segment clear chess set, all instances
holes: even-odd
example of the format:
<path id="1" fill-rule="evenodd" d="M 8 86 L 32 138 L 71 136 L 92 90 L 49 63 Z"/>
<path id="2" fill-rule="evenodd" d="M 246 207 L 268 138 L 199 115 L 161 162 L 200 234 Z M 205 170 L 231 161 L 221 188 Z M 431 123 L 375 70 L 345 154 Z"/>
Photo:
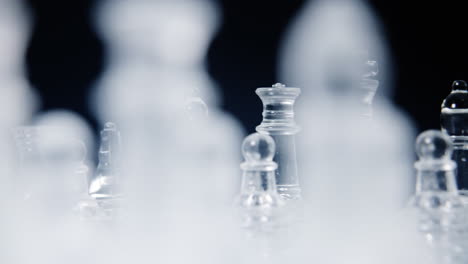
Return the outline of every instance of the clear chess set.
<path id="1" fill-rule="evenodd" d="M 306 212 L 322 201 L 311 201 L 303 197 L 299 177 L 312 177 L 316 175 L 301 175 L 297 165 L 295 138 L 300 129 L 294 119 L 294 104 L 301 90 L 278 83 L 271 87 L 259 88 L 255 91 L 263 103 L 263 122 L 256 128 L 257 132 L 244 138 L 241 149 L 244 160 L 240 166 L 242 172 L 238 176 L 240 189 L 230 208 L 236 212 L 235 222 L 231 222 L 219 214 L 223 209 L 213 207 L 210 217 L 216 217 L 227 222 L 225 227 L 214 219 L 199 218 L 196 214 L 191 218 L 189 208 L 183 206 L 172 209 L 188 212 L 174 212 L 176 217 L 189 217 L 189 221 L 206 221 L 210 228 L 203 232 L 217 232 L 211 224 L 219 228 L 233 228 L 232 232 L 244 233 L 246 237 L 239 236 L 237 243 L 255 244 L 248 258 L 272 262 L 292 254 L 296 257 L 308 252 L 299 253 L 295 250 L 305 250 L 304 245 L 300 246 L 296 242 L 306 243 L 307 236 L 296 234 L 301 231 L 313 236 L 306 226 L 320 220 L 323 208 L 313 212 Z M 98 158 L 99 162 L 95 170 L 90 170 L 84 161 L 84 143 L 79 141 L 63 143 L 72 138 L 61 138 L 64 131 L 52 126 L 17 127 L 15 137 L 20 155 L 19 177 L 27 181 L 27 174 L 33 173 L 42 180 L 53 181 L 52 187 L 62 189 L 56 192 L 38 182 L 33 186 L 26 182 L 21 182 L 26 186 L 19 207 L 28 210 L 40 208 L 58 217 L 71 217 L 83 224 L 82 228 L 97 229 L 108 225 L 115 226 L 129 220 L 134 209 L 124 212 L 133 205 L 126 202 L 125 181 L 122 177 L 133 177 L 124 171 L 125 163 L 122 159 L 121 135 L 115 124 L 108 121 L 102 130 Z M 415 163 L 415 189 L 406 206 L 396 213 L 398 225 L 394 231 L 399 230 L 402 217 L 421 237 L 421 254 L 431 254 L 428 260 L 437 263 L 465 263 L 468 259 L 468 200 L 466 191 L 458 190 L 457 182 L 466 178 L 468 149 L 465 126 L 467 112 L 468 86 L 464 81 L 454 81 L 452 91 L 442 104 L 441 113 L 441 130 L 428 130 L 418 136 L 415 147 L 418 159 Z M 187 120 L 200 122 L 207 117 L 206 105 L 198 98 L 188 102 Z M 175 199 L 173 206 L 182 204 L 196 206 L 198 213 L 206 214 L 203 204 L 196 205 Z M 148 208 L 135 214 L 143 217 L 147 213 L 159 225 L 158 212 L 145 212 Z M 335 217 L 342 217 L 339 207 L 330 209 L 323 214 L 336 213 Z M 364 113 L 360 118 L 372 123 L 372 118 Z M 203 203 L 203 199 L 195 195 L 193 203 Z M 187 162 L 186 158 L 182 154 L 179 162 Z M 151 243 L 151 238 L 145 237 L 144 243 Z M 222 199 L 213 196 L 211 191 L 209 199 Z M 161 204 L 168 197 L 160 196 Z M 36 213 L 21 212 L 33 217 Z M 153 203 L 152 199 L 138 202 Z M 239 259 L 240 263 L 253 260 Z M 220 232 L 232 238 L 232 234 Z M 385 223 L 386 228 L 390 228 L 391 224 Z M 70 179 L 57 180 L 65 177 L 74 178 Z M 336 219 L 336 224 L 344 219 Z M 89 175 L 90 171 L 94 171 L 94 175 Z M 410 229 L 401 228 L 406 232 Z M 36 203 L 51 203 L 40 205 Z M 176 183 L 182 185 L 184 181 Z"/>
<path id="2" fill-rule="evenodd" d="M 0 99 L 4 111 L 0 115 L 0 207 L 2 211 L 0 222 L 0 263 L 10 264 L 47 263 L 204 263 L 357 263 L 361 264 L 402 263 L 434 263 L 455 264 L 468 263 L 468 191 L 457 188 L 468 184 L 468 84 L 456 80 L 441 107 L 441 129 L 422 132 L 415 140 L 409 123 L 386 98 L 375 99 L 379 87 L 377 62 L 349 51 L 361 46 L 363 35 L 357 34 L 358 41 L 340 45 L 351 22 L 343 27 L 317 27 L 315 33 L 323 40 L 318 53 L 304 52 L 301 46 L 289 45 L 292 51 L 284 64 L 295 82 L 305 84 L 300 88 L 278 83 L 254 90 L 263 107 L 263 119 L 254 132 L 246 137 L 235 120 L 221 110 L 214 83 L 203 68 L 203 58 L 210 43 L 198 37 L 213 35 L 217 19 L 215 8 L 203 1 L 104 1 L 98 12 L 97 26 L 113 55 L 106 71 L 95 85 L 91 107 L 103 125 L 98 152 L 94 153 L 92 134 L 84 121 L 74 113 L 60 110 L 43 113 L 28 121 L 35 109 L 35 96 L 28 88 L 20 70 L 15 71 L 23 53 L 0 51 L 7 59 L 0 61 L 0 76 L 13 76 L 2 81 L 5 96 Z M 18 20 L 20 16 L 0 16 L 0 34 L 8 34 L 11 25 L 18 25 L 18 42 L 24 41 L 27 31 L 21 23 L 6 23 Z M 314 57 L 306 67 L 294 67 L 296 52 Z M 299 29 L 297 41 L 308 45 L 313 34 L 302 34 Z M 339 8 L 322 1 L 322 9 Z M 175 41 L 152 39 L 155 34 Z M 321 29 L 331 30 L 327 41 Z M 16 47 L 16 41 L 2 45 Z M 345 11 L 354 10 L 344 4 Z"/>

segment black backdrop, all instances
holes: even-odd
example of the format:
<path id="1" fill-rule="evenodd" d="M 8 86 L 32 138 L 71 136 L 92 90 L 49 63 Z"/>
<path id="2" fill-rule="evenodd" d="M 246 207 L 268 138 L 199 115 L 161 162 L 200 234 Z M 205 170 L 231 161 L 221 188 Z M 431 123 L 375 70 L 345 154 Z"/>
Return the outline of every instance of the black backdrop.
<path id="1" fill-rule="evenodd" d="M 410 1 L 373 0 L 368 2 L 382 22 L 382 31 L 388 43 L 395 65 L 395 78 L 396 91 L 393 98 L 395 103 L 411 117 L 419 131 L 430 128 L 439 128 L 439 114 L 441 101 L 450 91 L 451 82 L 455 79 L 468 79 L 468 46 L 465 40 L 467 21 L 464 15 L 462 4 L 438 1 L 433 4 L 426 1 L 421 4 Z M 252 132 L 261 119 L 261 103 L 254 94 L 254 88 L 261 86 L 270 85 L 276 81 L 277 55 L 278 43 L 288 24 L 305 1 L 301 0 L 276 1 L 250 0 L 219 0 L 223 18 L 221 27 L 210 48 L 208 59 L 208 65 L 211 76 L 218 82 L 224 96 L 223 107 L 239 119 L 248 132 Z M 42 97 L 42 110 L 57 108 L 66 108 L 76 111 L 86 117 L 95 129 L 97 124 L 86 108 L 86 100 L 90 85 L 104 68 L 103 59 L 105 48 L 93 30 L 91 19 L 91 10 L 95 2 L 91 0 L 61 1 L 26 0 L 35 19 L 34 27 L 26 59 L 29 80 Z"/>

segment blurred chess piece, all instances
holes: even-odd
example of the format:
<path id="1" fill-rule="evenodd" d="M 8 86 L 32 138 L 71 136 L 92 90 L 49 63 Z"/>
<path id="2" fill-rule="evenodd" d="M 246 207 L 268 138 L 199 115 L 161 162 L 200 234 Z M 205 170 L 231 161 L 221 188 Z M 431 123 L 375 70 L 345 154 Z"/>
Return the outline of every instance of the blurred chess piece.
<path id="1" fill-rule="evenodd" d="M 290 85 L 303 88 L 301 97 L 314 97 L 319 98 L 330 93 L 326 85 L 330 80 L 329 72 L 342 71 L 341 79 L 352 79 L 356 81 L 354 87 L 358 88 L 359 79 L 363 70 L 360 63 L 367 60 L 365 53 L 371 54 L 373 59 L 379 62 L 380 74 L 379 80 L 386 85 L 380 88 L 379 94 L 386 96 L 391 95 L 391 82 L 390 61 L 388 57 L 385 44 L 379 33 L 379 22 L 375 17 L 368 5 L 362 0 L 320 0 L 318 1 L 307 1 L 294 20 L 286 33 L 281 46 L 279 71 L 281 79 Z M 308 87 L 315 87 L 312 89 L 304 89 Z M 340 69 L 347 68 L 346 72 Z M 340 93 L 344 91 L 334 91 Z"/>
<path id="2" fill-rule="evenodd" d="M 168 116 L 163 113 L 149 109 L 144 123 L 132 128 L 125 126 L 122 132 L 126 145 L 125 150 L 122 154 L 123 164 L 122 170 L 125 199 L 123 199 L 125 220 L 134 228 L 129 234 L 134 245 L 138 244 L 140 249 L 158 245 L 158 249 L 146 251 L 147 259 L 167 259 L 174 263 L 185 263 L 207 258 L 223 260 L 229 247 L 225 245 L 240 240 L 230 240 L 228 234 L 234 231 L 233 225 L 229 224 L 231 204 L 235 191 L 238 162 L 238 153 L 240 133 L 237 123 L 215 109 L 208 111 L 204 102 L 196 97 L 187 101 L 183 111 L 175 111 L 174 115 Z M 188 248 L 191 253 L 182 255 L 173 252 L 181 248 Z"/>
<path id="3" fill-rule="evenodd" d="M 185 185 L 180 184 L 184 175 L 196 174 L 200 171 L 221 168 L 225 162 L 234 164 L 238 159 L 233 157 L 241 134 L 237 123 L 231 117 L 217 110 L 217 92 L 204 67 L 204 60 L 208 46 L 218 23 L 218 15 L 216 7 L 211 1 L 150 1 L 146 0 L 130 1 L 121 1 L 109 0 L 100 5 L 97 12 L 97 22 L 99 30 L 109 46 L 109 67 L 96 87 L 94 106 L 101 120 L 114 120 L 118 123 L 127 144 L 123 173 L 131 176 L 124 178 L 132 183 L 128 183 L 129 188 L 142 195 L 145 191 L 139 192 L 137 187 L 129 187 L 134 184 L 144 189 L 153 186 L 148 184 L 142 185 L 147 181 L 162 181 L 165 175 L 178 175 L 173 177 L 166 176 L 167 181 L 156 185 L 171 197 L 177 197 L 169 187 L 180 189 L 181 194 Z M 192 115 L 194 109 L 187 112 L 186 101 L 192 97 L 194 89 L 210 113 L 206 118 L 190 117 L 188 121 L 187 115 Z M 204 185 L 195 177 L 185 178 L 187 187 L 191 184 Z M 220 177 L 214 177 L 214 182 L 232 179 L 228 173 Z M 180 172 L 191 167 L 195 172 Z M 145 175 L 154 175 L 149 179 L 140 179 Z M 170 165 L 183 162 L 183 167 Z M 197 195 L 209 195 L 200 191 Z M 217 192 L 227 194 L 218 188 Z M 200 164 L 209 164 L 204 167 Z"/>
<path id="4" fill-rule="evenodd" d="M 176 0 L 178 1 L 166 0 L 153 1 L 147 0 L 127 1 L 105 0 L 98 8 L 96 14 L 96 21 L 98 30 L 108 45 L 109 51 L 107 60 L 108 68 L 98 82 L 91 100 L 93 109 L 101 120 L 115 120 L 118 124 L 134 115 L 143 114 L 147 109 L 158 105 L 160 109 L 168 111 L 174 102 L 190 96 L 191 91 L 195 89 L 199 91 L 200 95 L 208 105 L 216 105 L 219 100 L 215 85 L 205 70 L 205 58 L 209 44 L 218 26 L 218 12 L 214 2 L 206 0 L 194 1 Z"/>
<path id="5" fill-rule="evenodd" d="M 457 163 L 457 170 L 456 177 L 458 185 L 463 189 L 468 188 L 468 108 L 468 86 L 466 82 L 461 80 L 453 81 L 452 90 L 445 100 L 443 102 L 441 108 L 441 115 L 440 117 L 442 130 L 450 136 L 454 147 L 452 159 Z"/>
<path id="6" fill-rule="evenodd" d="M 301 126 L 301 133 L 296 135 L 298 167 L 301 176 L 301 187 L 305 210 L 304 223 L 299 231 L 309 235 L 302 240 L 311 245 L 324 245 L 328 248 L 348 248 L 340 256 L 326 250 L 315 252 L 313 258 L 328 263 L 352 262 L 365 263 L 383 262 L 394 257 L 387 247 L 390 242 L 390 236 L 379 238 L 379 243 L 375 243 L 377 234 L 383 229 L 392 230 L 404 242 L 405 236 L 389 221 L 404 205 L 410 195 L 413 128 L 405 116 L 393 106 L 388 97 L 391 92 L 389 64 L 386 48 L 378 33 L 377 22 L 365 2 L 357 0 L 320 0 L 307 2 L 286 34 L 281 50 L 279 74 L 281 80 L 295 87 L 301 87 L 301 97 L 296 104 L 296 120 Z M 375 80 L 378 71 L 379 81 Z M 315 213 L 320 211 L 320 218 Z"/>
<path id="7" fill-rule="evenodd" d="M 14 254 L 25 255 L 18 263 L 56 263 L 56 261 L 76 256 L 82 250 L 90 252 L 83 238 L 92 229 L 84 230 L 80 219 L 88 218 L 87 214 L 97 208 L 87 194 L 89 167 L 86 147 L 92 140 L 92 135 L 85 121 L 77 115 L 67 111 L 57 110 L 39 114 L 30 126 L 20 126 L 13 130 L 19 156 L 19 172 L 13 184 L 16 193 L 11 199 L 20 198 L 15 208 L 15 222 L 11 227 L 19 235 L 16 250 Z M 58 251 L 49 251 L 53 247 Z"/>
<path id="8" fill-rule="evenodd" d="M 296 88 L 286 87 L 284 84 L 278 83 L 271 87 L 263 88 L 257 88 L 256 93 L 261 98 L 263 105 L 263 118 L 262 123 L 255 129 L 260 133 L 268 135 L 274 139 L 276 146 L 276 151 L 274 156 L 274 160 L 278 166 L 275 175 L 278 192 L 284 199 L 291 200 L 296 200 L 300 199 L 300 192 L 299 179 L 297 169 L 295 135 L 299 130 L 299 126 L 296 125 L 294 118 L 294 104 L 296 99 L 300 93 L 300 89 Z"/>
<path id="9" fill-rule="evenodd" d="M 15 127 L 29 121 L 38 104 L 36 97 L 26 79 L 24 61 L 30 30 L 30 19 L 21 1 L 11 0 L 0 0 L 0 95 L 0 206 L 2 210 L 2 217 L 0 221 L 0 231 L 2 235 L 0 239 L 3 248 L 0 252 L 0 263 L 20 263 L 26 260 L 30 254 L 25 248 L 26 237 L 31 233 L 21 224 L 26 222 L 24 215 L 21 211 L 22 195 L 18 194 L 24 191 L 23 186 L 18 186 L 18 164 L 14 141 L 11 135 L 11 130 Z M 32 217 L 28 221 L 35 222 Z"/>
<path id="10" fill-rule="evenodd" d="M 205 69 L 205 58 L 207 50 L 218 24 L 218 11 L 213 2 L 202 0 L 198 1 L 170 0 L 151 1 L 147 0 L 125 1 L 108 0 L 102 2 L 97 11 L 98 30 L 109 48 L 108 67 L 96 85 L 92 105 L 100 120 L 114 120 L 119 126 L 126 148 L 121 154 L 122 165 L 121 172 L 123 198 L 120 225 L 127 227 L 124 231 L 125 243 L 132 251 L 129 255 L 141 257 L 145 262 L 155 258 L 157 262 L 187 263 L 221 254 L 229 247 L 222 247 L 227 240 L 224 233 L 232 229 L 223 227 L 235 192 L 236 169 L 238 165 L 238 150 L 242 136 L 238 123 L 231 117 L 218 109 L 218 91 Z M 181 254 L 174 252 L 183 247 L 191 253 Z"/>
<path id="11" fill-rule="evenodd" d="M 0 37 L 1 41 L 0 46 L 0 83 L 0 173 L 0 195 L 10 196 L 9 192 L 12 190 L 11 185 L 15 178 L 16 168 L 15 146 L 11 139 L 11 129 L 19 125 L 29 121 L 37 106 L 37 100 L 26 79 L 24 64 L 24 59 L 30 31 L 30 19 L 24 7 L 20 1 L 10 0 L 2 0 L 0 3 Z"/>
<path id="12" fill-rule="evenodd" d="M 458 195 L 458 191 L 455 177 L 456 173 L 456 164 L 451 158 L 453 147 L 451 140 L 446 134 L 436 130 L 429 130 L 420 134 L 416 141 L 416 149 L 419 159 L 415 164 L 417 172 L 416 187 L 416 191 L 409 204 L 411 208 L 415 209 L 417 213 L 419 230 L 424 236 L 429 244 L 434 248 L 434 252 L 444 261 L 448 263 L 464 263 L 467 259 L 468 254 L 465 250 L 464 243 L 464 239 L 466 242 L 466 223 L 463 209 L 461 199 Z"/>
<path id="13" fill-rule="evenodd" d="M 71 112 L 56 110 L 39 115 L 35 120 L 32 126 L 19 127 L 15 129 L 15 137 L 20 158 L 20 172 L 17 187 L 24 192 L 24 198 L 27 203 L 34 203 L 38 209 L 51 214 L 49 217 L 66 216 L 71 215 L 73 210 L 83 198 L 87 196 L 88 179 L 90 162 L 87 158 L 87 147 L 91 146 L 92 138 L 91 131 L 84 120 Z"/>
<path id="14" fill-rule="evenodd" d="M 0 62 L 0 81 L 2 84 L 0 88 L 2 95 L 0 99 L 0 105 L 2 110 L 0 114 L 1 127 L 7 126 L 11 127 L 28 121 L 37 106 L 37 102 L 35 96 L 28 83 L 25 76 L 24 59 L 29 36 L 30 27 L 29 18 L 26 13 L 24 7 L 19 1 L 9 0 L 2 0 L 0 3 L 0 39 L 2 39 L 2 43 L 0 43 L 0 55 L 2 59 Z"/>
<path id="15" fill-rule="evenodd" d="M 309 2 L 300 13 L 286 36 L 281 55 L 280 77 L 292 85 L 301 88 L 301 98 L 296 105 L 296 118 L 303 130 L 297 137 L 299 171 L 309 175 L 301 178 L 301 186 L 304 195 L 312 204 L 329 213 L 346 208 L 342 213 L 358 210 L 383 210 L 385 215 L 401 207 L 410 195 L 411 161 L 412 127 L 404 115 L 393 106 L 385 96 L 391 93 L 391 84 L 386 81 L 389 74 L 386 59 L 378 64 L 366 54 L 371 54 L 378 58 L 386 58 L 385 48 L 377 32 L 375 20 L 370 10 L 363 2 L 356 0 L 347 1 L 332 0 Z M 381 97 L 375 95 L 378 86 L 384 86 L 386 90 L 379 89 Z M 386 186 L 385 191 L 381 191 L 381 186 Z M 380 81 L 375 80 L 378 72 Z M 378 201 L 371 197 L 381 197 Z"/>

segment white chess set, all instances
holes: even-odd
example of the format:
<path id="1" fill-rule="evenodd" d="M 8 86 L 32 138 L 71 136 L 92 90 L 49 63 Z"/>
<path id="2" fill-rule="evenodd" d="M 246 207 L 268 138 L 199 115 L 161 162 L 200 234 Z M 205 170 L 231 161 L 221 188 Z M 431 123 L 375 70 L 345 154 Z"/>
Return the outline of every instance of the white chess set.
<path id="1" fill-rule="evenodd" d="M 263 106 L 263 119 L 254 132 L 246 137 L 235 119 L 222 111 L 216 86 L 204 68 L 206 50 L 220 20 L 216 7 L 204 0 L 166 0 L 102 1 L 96 12 L 96 25 L 109 49 L 108 67 L 94 87 L 90 105 L 103 125 L 95 166 L 91 129 L 77 114 L 63 110 L 35 114 L 39 101 L 24 77 L 22 62 L 30 24 L 15 0 L 1 0 L 0 13 L 0 50 L 1 105 L 0 122 L 0 209 L 0 264 L 56 263 L 341 263 L 468 263 L 468 192 L 457 188 L 458 184 L 468 180 L 468 85 L 463 81 L 455 81 L 441 108 L 441 129 L 422 132 L 416 139 L 410 122 L 388 99 L 389 91 L 379 89 L 388 77 L 384 48 L 375 36 L 372 17 L 360 1 L 322 0 L 308 4 L 288 32 L 282 52 L 281 77 L 299 88 L 279 83 L 254 90 Z M 365 53 L 355 52 L 373 44 L 371 52 L 379 54 L 379 65 Z"/>

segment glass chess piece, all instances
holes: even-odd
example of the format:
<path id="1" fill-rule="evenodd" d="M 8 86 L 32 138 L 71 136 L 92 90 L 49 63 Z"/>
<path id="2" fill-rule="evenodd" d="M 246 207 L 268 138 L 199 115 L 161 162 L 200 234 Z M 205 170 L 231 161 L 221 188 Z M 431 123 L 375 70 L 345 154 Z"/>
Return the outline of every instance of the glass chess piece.
<path id="1" fill-rule="evenodd" d="M 299 132 L 300 128 L 296 124 L 294 117 L 294 104 L 301 91 L 300 88 L 287 87 L 283 84 L 277 83 L 270 87 L 256 89 L 256 93 L 262 101 L 263 105 L 263 119 L 260 125 L 256 127 L 257 132 L 263 134 L 271 136 L 274 140 L 276 147 L 276 151 L 274 155 L 274 160 L 278 167 L 275 172 L 275 176 L 278 193 L 286 200 L 295 200 L 300 199 L 301 192 L 297 170 L 297 165 L 295 139 L 295 134 Z"/>
<path id="2" fill-rule="evenodd" d="M 278 224 L 279 210 L 283 207 L 284 203 L 277 191 L 274 173 L 278 165 L 272 160 L 275 153 L 275 143 L 272 137 L 263 134 L 255 133 L 245 138 L 242 145 L 242 151 L 245 161 L 240 165 L 243 172 L 241 186 L 241 190 L 236 202 L 237 206 L 241 209 L 243 227 L 255 230 L 272 230 Z"/>
<path id="3" fill-rule="evenodd" d="M 456 177 L 458 185 L 461 189 L 468 188 L 468 86 L 466 82 L 461 80 L 453 81 L 452 90 L 443 102 L 441 106 L 441 114 L 440 118 L 442 130 L 450 136 L 454 147 L 452 158 L 457 164 L 457 170 Z"/>
<path id="4" fill-rule="evenodd" d="M 451 140 L 445 133 L 435 130 L 429 130 L 420 134 L 416 141 L 416 150 L 419 160 L 414 164 L 417 171 L 416 182 L 416 191 L 409 204 L 410 208 L 415 209 L 417 216 L 417 223 L 419 231 L 424 235 L 425 239 L 430 246 L 434 248 L 436 256 L 443 263 L 465 263 L 462 261 L 467 260 L 464 244 L 466 239 L 465 231 L 467 223 L 464 220 L 464 212 L 461 199 L 460 199 L 455 178 L 456 164 L 451 158 L 453 148 Z"/>
<path id="5" fill-rule="evenodd" d="M 91 197 L 88 190 L 90 174 L 89 166 L 85 163 L 86 149 L 85 144 L 81 142 L 80 144 L 83 150 L 83 155 L 81 161 L 77 167 L 74 172 L 75 177 L 79 178 L 79 184 L 77 184 L 77 192 L 81 197 L 73 210 L 74 210 L 76 215 L 78 215 L 79 219 L 83 221 L 95 221 L 101 219 L 105 216 L 105 212 L 98 203 L 95 198 Z"/>
<path id="6" fill-rule="evenodd" d="M 32 197 L 34 192 L 34 188 L 33 183 L 28 181 L 29 176 L 34 174 L 34 172 L 40 163 L 40 154 L 39 150 L 37 146 L 37 142 L 38 133 L 37 128 L 30 126 L 22 126 L 14 129 L 13 134 L 15 141 L 16 145 L 16 149 L 18 153 L 18 177 L 16 177 L 16 183 L 19 187 L 21 193 L 19 198 L 23 200 L 28 200 Z"/>
<path id="7" fill-rule="evenodd" d="M 191 96 L 186 100 L 185 105 L 185 109 L 189 120 L 193 121 L 197 121 L 201 118 L 205 118 L 208 116 L 209 110 L 208 112 L 208 107 L 201 97 L 198 96 L 198 94 L 194 94 L 196 95 Z"/>
<path id="8" fill-rule="evenodd" d="M 242 151 L 245 161 L 240 165 L 243 172 L 241 184 L 241 190 L 236 200 L 236 206 L 241 217 L 242 236 L 244 237 L 242 244 L 244 248 L 247 263 L 259 261 L 271 263 L 277 261 L 283 257 L 291 245 L 288 236 L 290 231 L 289 227 L 290 221 L 289 216 L 291 208 L 282 197 L 278 194 L 275 177 L 275 172 L 277 165 L 273 160 L 275 152 L 275 143 L 272 137 L 268 135 L 258 133 L 254 133 L 245 138 L 242 145 Z"/>
<path id="9" fill-rule="evenodd" d="M 101 207 L 111 215 L 116 211 L 121 194 L 119 183 L 120 171 L 119 173 L 120 143 L 120 134 L 115 124 L 110 122 L 106 123 L 104 128 L 101 132 L 101 143 L 98 156 L 99 162 L 95 172 L 95 176 L 90 185 L 89 190 L 90 196 L 97 200 Z"/>
<path id="10" fill-rule="evenodd" d="M 67 215 L 71 212 L 83 220 L 88 220 L 99 216 L 101 211 L 95 200 L 88 195 L 87 181 L 88 181 L 89 168 L 86 163 L 86 145 L 80 140 L 70 135 L 64 127 L 54 126 L 25 126 L 15 128 L 14 135 L 19 158 L 19 176 L 17 180 L 21 190 L 23 190 L 22 199 L 37 209 L 37 201 L 49 212 L 54 212 L 61 215 Z"/>
<path id="11" fill-rule="evenodd" d="M 81 198 L 75 207 L 74 210 L 76 214 L 81 220 L 86 221 L 91 221 L 100 219 L 105 216 L 105 213 L 99 205 L 97 201 L 88 194 L 88 188 L 84 188 L 85 191 L 81 191 Z M 89 167 L 85 164 L 80 165 L 75 172 L 76 175 L 87 181 L 89 177 Z M 85 187 L 89 186 L 86 183 Z"/>
<path id="12" fill-rule="evenodd" d="M 368 117 L 372 117 L 372 102 L 377 90 L 379 86 L 379 81 L 374 79 L 378 73 L 378 65 L 376 61 L 370 60 L 366 60 L 362 76 L 360 88 L 361 88 L 363 93 L 362 102 L 364 104 L 365 108 L 364 112 L 364 116 Z"/>

